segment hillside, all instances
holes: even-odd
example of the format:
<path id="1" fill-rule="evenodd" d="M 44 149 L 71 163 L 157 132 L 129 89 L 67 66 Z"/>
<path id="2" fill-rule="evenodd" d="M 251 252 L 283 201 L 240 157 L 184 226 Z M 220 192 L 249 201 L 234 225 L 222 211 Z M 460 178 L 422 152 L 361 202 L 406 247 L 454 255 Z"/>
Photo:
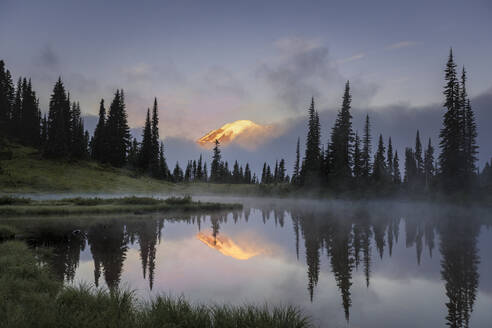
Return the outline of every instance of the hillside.
<path id="1" fill-rule="evenodd" d="M 0 163 L 0 192 L 7 193 L 32 192 L 154 192 L 171 190 L 173 184 L 141 176 L 137 176 L 131 171 L 98 164 L 94 162 L 84 161 L 71 162 L 67 161 L 54 161 L 41 158 L 38 150 L 8 143 L 7 148 L 12 151 L 12 159 L 1 158 Z"/>

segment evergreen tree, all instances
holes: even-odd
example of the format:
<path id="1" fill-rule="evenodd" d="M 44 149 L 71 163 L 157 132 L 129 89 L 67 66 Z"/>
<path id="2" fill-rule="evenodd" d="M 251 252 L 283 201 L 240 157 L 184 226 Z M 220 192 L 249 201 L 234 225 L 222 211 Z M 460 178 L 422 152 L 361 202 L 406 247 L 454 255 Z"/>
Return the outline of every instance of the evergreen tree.
<path id="1" fill-rule="evenodd" d="M 40 121 L 38 101 L 35 93 L 32 89 L 31 79 L 28 81 L 24 78 L 23 80 L 21 94 L 21 118 L 20 125 L 21 125 L 20 136 L 22 143 L 29 146 L 38 147 L 40 143 Z"/>
<path id="2" fill-rule="evenodd" d="M 362 164 L 362 175 L 366 180 L 367 181 L 369 177 L 371 170 L 371 164 L 370 160 L 371 154 L 371 141 L 370 126 L 369 115 L 366 115 L 366 120 L 364 129 L 362 154 L 361 158 Z"/>
<path id="3" fill-rule="evenodd" d="M 196 175 L 196 179 L 199 181 L 203 181 L 203 174 L 202 161 L 202 156 L 201 153 L 197 164 Z"/>
<path id="4" fill-rule="evenodd" d="M 12 107 L 10 123 L 11 129 L 11 136 L 17 139 L 21 139 L 22 125 L 21 121 L 22 117 L 22 79 L 19 77 L 15 91 L 14 101 Z"/>
<path id="5" fill-rule="evenodd" d="M 136 169 L 139 167 L 139 146 L 138 142 L 136 138 L 133 138 L 133 140 L 129 148 L 128 157 L 128 164 L 129 164 L 131 168 Z"/>
<path id="6" fill-rule="evenodd" d="M 14 87 L 12 78 L 10 73 L 8 69 L 5 69 L 5 64 L 3 60 L 0 60 L 0 133 L 6 135 L 10 134 L 9 127 L 10 122 L 12 113 L 12 108 L 14 101 Z"/>
<path id="7" fill-rule="evenodd" d="M 169 171 L 164 154 L 164 146 L 163 142 L 160 142 L 159 161 L 159 165 L 160 173 L 159 178 L 166 180 L 168 180 L 170 175 Z"/>
<path id="8" fill-rule="evenodd" d="M 415 151 L 414 153 L 416 165 L 416 170 L 417 168 L 416 175 L 417 179 L 419 182 L 423 180 L 424 174 L 424 163 L 422 155 L 422 145 L 420 140 L 419 131 L 417 130 L 416 138 Z"/>
<path id="9" fill-rule="evenodd" d="M 353 145 L 354 137 L 352 129 L 352 116 L 350 112 L 351 104 L 351 98 L 349 82 L 347 81 L 343 98 L 342 107 L 338 113 L 336 121 L 333 128 L 332 128 L 331 141 L 329 145 L 329 157 L 330 173 L 332 177 L 337 183 L 337 185 L 344 185 L 351 176 L 353 160 Z"/>
<path id="10" fill-rule="evenodd" d="M 207 168 L 207 164 L 205 161 L 203 168 L 203 181 L 206 182 L 208 181 L 208 173 Z"/>
<path id="11" fill-rule="evenodd" d="M 395 150 L 394 158 L 393 163 L 393 182 L 396 184 L 400 184 L 401 182 L 401 176 L 399 164 L 398 152 Z"/>
<path id="12" fill-rule="evenodd" d="M 296 157 L 294 169 L 292 177 L 292 183 L 295 184 L 299 184 L 300 174 L 300 139 L 299 136 L 297 140 L 296 153 Z"/>
<path id="13" fill-rule="evenodd" d="M 178 162 L 176 162 L 176 165 L 173 171 L 173 181 L 177 183 L 182 182 L 184 178 L 182 169 L 180 167 Z"/>
<path id="14" fill-rule="evenodd" d="M 286 181 L 285 171 L 286 173 L 285 164 L 285 160 L 283 159 L 281 159 L 278 167 L 277 178 L 278 182 L 282 183 L 286 182 L 285 179 Z"/>
<path id="15" fill-rule="evenodd" d="M 362 160 L 361 143 L 358 133 L 356 133 L 355 136 L 354 150 L 353 163 L 353 175 L 355 179 L 356 184 L 359 184 L 361 178 L 363 174 L 363 164 Z"/>
<path id="16" fill-rule="evenodd" d="M 94 131 L 94 135 L 92 140 L 91 155 L 92 159 L 102 162 L 105 162 L 107 145 L 106 144 L 106 110 L 104 106 L 104 99 L 101 99 L 100 104 L 99 113 L 99 117 L 97 125 Z"/>
<path id="17" fill-rule="evenodd" d="M 231 182 L 238 184 L 236 183 L 240 183 L 240 173 L 239 166 L 237 160 L 236 160 L 233 167 L 232 177 L 233 181 Z"/>
<path id="18" fill-rule="evenodd" d="M 158 123 L 159 125 L 158 110 L 157 100 L 155 97 L 152 113 L 151 136 L 151 145 L 150 164 L 150 168 L 153 176 L 156 177 L 159 175 L 159 130 Z"/>
<path id="19" fill-rule="evenodd" d="M 86 155 L 87 150 L 87 146 L 85 138 L 85 134 L 83 122 L 81 116 L 81 112 L 79 103 L 74 102 L 72 105 L 70 126 L 71 124 L 71 139 L 70 154 L 71 158 L 76 159 L 84 159 Z"/>
<path id="20" fill-rule="evenodd" d="M 109 110 L 106 126 L 108 149 L 107 148 L 108 162 L 115 167 L 122 167 L 126 162 L 128 148 L 130 144 L 130 133 L 128 123 L 123 90 L 117 90 Z"/>
<path id="21" fill-rule="evenodd" d="M 411 190 L 415 187 L 416 183 L 417 173 L 417 166 L 415 156 L 415 154 L 412 148 L 407 147 L 405 150 L 405 170 L 404 181 L 407 186 L 408 189 Z"/>
<path id="22" fill-rule="evenodd" d="M 393 154 L 392 141 L 390 136 L 388 141 L 387 158 L 386 156 L 387 163 L 387 167 L 389 176 L 393 176 Z"/>
<path id="23" fill-rule="evenodd" d="M 48 133 L 48 123 L 46 114 L 45 114 L 41 122 L 41 128 L 40 143 L 43 148 L 46 146 Z"/>
<path id="24" fill-rule="evenodd" d="M 315 109 L 314 99 L 313 97 L 308 113 L 309 113 L 308 130 L 305 155 L 303 162 L 303 166 L 301 172 L 301 179 L 303 184 L 310 185 L 316 184 L 319 180 L 320 172 L 320 129 L 319 118 L 318 114 Z"/>
<path id="25" fill-rule="evenodd" d="M 148 109 L 147 112 L 144 128 L 142 136 L 142 143 L 140 151 L 140 161 L 139 166 L 142 170 L 147 171 L 149 170 L 151 165 L 152 159 L 152 153 L 153 147 L 152 142 L 152 131 L 150 113 L 150 109 Z"/>
<path id="26" fill-rule="evenodd" d="M 246 163 L 245 172 L 244 171 L 245 177 L 245 183 L 250 184 L 252 183 L 252 179 L 251 172 L 249 165 L 249 163 Z"/>
<path id="27" fill-rule="evenodd" d="M 454 61 L 453 54 L 451 48 L 445 71 L 445 79 L 446 83 L 444 88 L 445 104 L 446 111 L 443 117 L 443 126 L 440 132 L 440 145 L 441 152 L 439 156 L 440 171 L 442 183 L 444 188 L 449 191 L 454 191 L 460 188 L 463 184 L 462 177 L 463 175 L 460 163 L 460 137 L 459 106 L 459 95 L 460 89 L 456 71 L 456 65 Z"/>
<path id="28" fill-rule="evenodd" d="M 263 166 L 261 178 L 261 183 L 263 184 L 267 183 L 267 166 L 266 161 Z"/>
<path id="29" fill-rule="evenodd" d="M 221 178 L 221 154 L 220 147 L 219 149 L 220 144 L 218 140 L 215 140 L 215 146 L 213 149 L 213 154 L 211 166 L 210 181 L 213 182 L 220 182 Z"/>
<path id="30" fill-rule="evenodd" d="M 45 155 L 52 158 L 59 158 L 68 156 L 70 143 L 70 127 L 66 126 L 70 119 L 70 103 L 61 79 L 59 78 L 54 87 L 53 93 L 50 100 L 48 118 L 48 133 L 47 142 L 45 150 Z"/>
<path id="31" fill-rule="evenodd" d="M 431 144 L 431 139 L 429 138 L 428 146 L 424 156 L 424 170 L 425 182 L 425 186 L 427 189 L 430 187 L 432 178 L 433 178 L 434 172 L 434 149 Z"/>
<path id="32" fill-rule="evenodd" d="M 387 176 L 387 172 L 385 156 L 385 149 L 382 135 L 380 134 L 377 151 L 375 155 L 372 176 L 374 181 L 379 182 L 383 182 L 385 181 Z"/>

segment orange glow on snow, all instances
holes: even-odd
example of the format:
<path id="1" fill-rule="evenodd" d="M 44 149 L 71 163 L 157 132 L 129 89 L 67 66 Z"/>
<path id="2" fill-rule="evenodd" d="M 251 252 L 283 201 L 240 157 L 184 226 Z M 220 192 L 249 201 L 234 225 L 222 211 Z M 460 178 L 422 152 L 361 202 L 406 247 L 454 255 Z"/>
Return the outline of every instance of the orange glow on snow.
<path id="1" fill-rule="evenodd" d="M 196 141 L 201 147 L 210 148 L 214 146 L 215 140 L 219 141 L 221 145 L 226 145 L 234 140 L 235 140 L 242 146 L 246 148 L 253 149 L 266 137 L 275 135 L 274 134 L 275 129 L 271 126 L 260 125 L 249 120 L 238 120 L 224 125 L 218 129 L 210 131 L 210 132 Z"/>
<path id="2" fill-rule="evenodd" d="M 259 249 L 241 247 L 226 236 L 222 235 L 218 236 L 214 239 L 213 235 L 207 235 L 203 232 L 199 232 L 195 237 L 211 248 L 218 250 L 221 253 L 226 256 L 232 257 L 239 260 L 246 260 L 259 254 L 263 251 Z"/>

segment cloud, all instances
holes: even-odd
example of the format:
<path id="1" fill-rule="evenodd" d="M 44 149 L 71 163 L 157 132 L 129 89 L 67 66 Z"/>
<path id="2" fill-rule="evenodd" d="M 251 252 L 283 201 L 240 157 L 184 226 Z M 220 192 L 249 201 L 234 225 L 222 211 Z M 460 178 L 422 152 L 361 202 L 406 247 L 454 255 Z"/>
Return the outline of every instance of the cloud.
<path id="1" fill-rule="evenodd" d="M 338 60 L 337 61 L 338 64 L 342 64 L 354 61 L 359 60 L 365 57 L 365 53 L 361 53 L 354 55 L 350 57 L 344 59 Z"/>
<path id="2" fill-rule="evenodd" d="M 55 52 L 50 45 L 45 45 L 36 59 L 36 61 L 41 67 L 50 69 L 51 70 L 56 70 L 58 69 L 60 65 L 60 61 L 59 57 Z"/>
<path id="3" fill-rule="evenodd" d="M 285 38 L 273 43 L 278 53 L 274 57 L 260 64 L 257 70 L 256 76 L 266 83 L 268 90 L 273 91 L 276 107 L 283 108 L 291 112 L 300 112 L 305 110 L 309 103 L 311 97 L 315 97 L 317 103 L 323 106 L 338 106 L 343 93 L 343 87 L 347 79 L 340 72 L 338 68 L 340 62 L 331 58 L 329 49 L 318 40 L 297 38 Z M 360 91 L 357 102 L 364 105 L 373 97 L 378 88 L 373 82 L 368 82 L 358 77 L 350 78 L 352 86 Z M 357 60 L 366 57 L 363 52 L 341 61 L 346 62 Z"/>
<path id="4" fill-rule="evenodd" d="M 395 43 L 387 46 L 386 49 L 392 49 L 390 50 L 397 49 L 411 47 L 419 44 L 419 42 L 411 41 L 403 41 Z"/>
<path id="5" fill-rule="evenodd" d="M 297 38 L 291 39 L 282 39 L 273 43 L 278 51 L 278 56 L 267 62 L 263 62 L 257 69 L 257 75 L 260 79 L 264 80 L 276 96 L 278 101 L 290 111 L 298 111 L 302 108 L 306 107 L 309 99 L 313 96 L 318 98 L 327 93 L 320 90 L 330 90 L 336 85 L 342 85 L 344 80 L 334 64 L 334 61 L 330 58 L 328 49 L 314 40 L 308 40 Z"/>

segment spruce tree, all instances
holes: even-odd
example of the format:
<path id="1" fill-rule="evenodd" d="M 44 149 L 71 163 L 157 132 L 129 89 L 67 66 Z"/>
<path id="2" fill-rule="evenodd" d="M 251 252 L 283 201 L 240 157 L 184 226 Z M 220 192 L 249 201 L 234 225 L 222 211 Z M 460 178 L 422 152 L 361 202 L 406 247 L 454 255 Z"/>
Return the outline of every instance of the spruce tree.
<path id="1" fill-rule="evenodd" d="M 9 70 L 5 68 L 5 64 L 3 60 L 0 60 L 0 136 L 12 136 L 13 131 L 12 128 L 12 121 L 11 123 L 14 100 L 15 88 L 13 82 L 12 77 Z"/>
<path id="2" fill-rule="evenodd" d="M 201 153 L 199 159 L 197 163 L 196 176 L 197 181 L 202 181 L 203 179 L 203 171 L 202 164 L 203 166 L 203 162 Z"/>
<path id="3" fill-rule="evenodd" d="M 152 131 L 150 113 L 150 109 L 148 109 L 147 112 L 144 128 L 142 136 L 142 144 L 140 150 L 140 155 L 139 168 L 147 172 L 150 170 L 151 163 L 152 159 Z"/>
<path id="4" fill-rule="evenodd" d="M 387 163 L 387 167 L 389 176 L 393 176 L 393 154 L 392 141 L 390 136 L 388 141 L 387 158 L 386 156 Z"/>
<path id="5" fill-rule="evenodd" d="M 123 90 L 117 90 L 110 106 L 106 125 L 108 149 L 107 148 L 108 162 L 115 167 L 122 167 L 126 162 L 128 148 L 130 144 L 130 130 L 128 125 L 124 94 Z"/>
<path id="6" fill-rule="evenodd" d="M 372 177 L 375 182 L 385 182 L 387 175 L 387 170 L 385 156 L 385 149 L 382 135 L 380 133 L 377 151 L 375 155 L 373 167 Z"/>
<path id="7" fill-rule="evenodd" d="M 263 184 L 267 183 L 267 166 L 266 161 L 263 166 L 261 178 L 261 183 Z"/>
<path id="8" fill-rule="evenodd" d="M 11 129 L 11 137 L 17 139 L 21 139 L 22 125 L 21 121 L 22 117 L 22 80 L 19 76 L 15 90 L 15 94 L 12 107 L 10 123 Z"/>
<path id="9" fill-rule="evenodd" d="M 170 175 L 166 160 L 164 154 L 164 146 L 163 142 L 160 142 L 159 161 L 159 169 L 160 171 L 159 178 L 166 180 L 168 180 Z"/>
<path id="10" fill-rule="evenodd" d="M 401 174 L 399 164 L 399 162 L 398 153 L 396 149 L 395 152 L 393 162 L 393 182 L 396 184 L 400 184 L 401 182 Z"/>
<path id="11" fill-rule="evenodd" d="M 407 147 L 405 150 L 405 170 L 404 181 L 407 186 L 408 190 L 413 190 L 415 188 L 417 176 L 417 165 L 416 163 L 415 154 L 412 148 Z"/>
<path id="12" fill-rule="evenodd" d="M 249 163 L 246 163 L 245 172 L 245 183 L 250 184 L 252 183 L 252 179 L 251 172 L 249 165 Z"/>
<path id="13" fill-rule="evenodd" d="M 369 177 L 371 170 L 371 164 L 370 160 L 371 154 L 371 142 L 370 125 L 369 116 L 367 113 L 366 118 L 364 130 L 362 152 L 361 158 L 362 166 L 362 175 L 366 180 L 367 181 Z"/>
<path id="14" fill-rule="evenodd" d="M 468 181 L 466 186 L 469 186 L 473 179 L 477 170 L 476 162 L 478 161 L 478 146 L 476 140 L 477 136 L 478 136 L 474 113 L 468 98 L 467 100 L 465 112 L 465 118 L 466 122 L 465 127 L 465 151 L 464 155 L 465 159 L 465 163 L 466 177 Z"/>
<path id="15" fill-rule="evenodd" d="M 61 79 L 59 78 L 54 87 L 50 100 L 48 116 L 48 130 L 47 142 L 45 150 L 45 156 L 52 158 L 60 158 L 68 156 L 70 143 L 70 134 L 66 132 L 71 128 L 66 126 L 70 119 L 70 117 L 65 117 L 70 114 L 70 103 Z"/>
<path id="16" fill-rule="evenodd" d="M 356 133 L 355 136 L 354 150 L 353 163 L 353 175 L 355 179 L 356 184 L 358 185 L 362 176 L 363 172 L 363 167 L 361 147 L 361 142 L 358 133 Z"/>
<path id="17" fill-rule="evenodd" d="M 158 110 L 157 100 L 155 97 L 154 101 L 152 113 L 151 136 L 151 145 L 150 168 L 153 176 L 157 177 L 159 174 L 159 130 L 158 123 L 159 125 Z"/>
<path id="18" fill-rule="evenodd" d="M 314 98 L 312 98 L 312 101 L 308 111 L 309 115 L 308 128 L 308 132 L 306 142 L 306 147 L 305 156 L 303 162 L 303 166 L 301 174 L 301 179 L 303 184 L 310 185 L 316 184 L 319 180 L 320 172 L 320 129 L 319 118 L 318 114 L 315 109 Z"/>
<path id="19" fill-rule="evenodd" d="M 417 172 L 416 170 L 416 176 L 419 182 L 423 180 L 424 174 L 424 163 L 422 155 L 422 145 L 420 139 L 419 130 L 417 130 L 416 137 L 415 150 L 414 154 L 415 158 Z"/>
<path id="20" fill-rule="evenodd" d="M 459 100 L 459 95 L 460 89 L 456 71 L 456 65 L 454 61 L 453 54 L 451 48 L 445 71 L 445 79 L 446 83 L 444 88 L 444 92 L 445 99 L 444 106 L 446 110 L 443 117 L 443 126 L 440 132 L 440 145 L 441 152 L 439 156 L 439 160 L 442 183 L 443 187 L 448 191 L 454 191 L 460 188 L 463 184 L 462 173 L 460 159 L 460 143 Z"/>
<path id="21" fill-rule="evenodd" d="M 20 137 L 23 144 L 34 147 L 38 147 L 40 143 L 40 121 L 38 101 L 35 93 L 32 89 L 32 86 L 30 78 L 28 81 L 24 78 L 23 80 L 21 94 L 22 92 L 21 99 L 22 99 L 21 104 L 22 111 L 21 112 L 21 121 L 20 123 L 22 128 Z"/>
<path id="22" fill-rule="evenodd" d="M 424 168 L 425 186 L 427 190 L 430 187 L 432 179 L 434 175 L 434 148 L 433 148 L 431 143 L 431 139 L 429 137 L 428 146 L 425 152 L 424 161 Z"/>
<path id="23" fill-rule="evenodd" d="M 106 110 L 104 106 L 104 99 L 101 99 L 100 103 L 99 112 L 99 117 L 97 125 L 94 131 L 94 133 L 91 150 L 91 155 L 92 159 L 97 160 L 95 161 L 105 162 L 106 158 L 106 130 L 105 132 L 106 126 Z"/>
<path id="24" fill-rule="evenodd" d="M 211 166 L 210 181 L 213 182 L 220 182 L 221 178 L 221 154 L 220 147 L 219 149 L 220 144 L 218 140 L 215 140 L 215 146 L 213 149 L 213 154 Z"/>
<path id="25" fill-rule="evenodd" d="M 333 179 L 338 185 L 345 184 L 352 175 L 353 153 L 353 144 L 354 138 L 352 128 L 352 116 L 350 112 L 351 104 L 350 86 L 348 80 L 345 87 L 341 110 L 338 113 L 331 135 L 331 140 L 329 146 L 329 160 L 330 174 Z"/>
<path id="26" fill-rule="evenodd" d="M 286 174 L 285 164 L 285 160 L 283 159 L 281 159 L 278 168 L 278 182 L 283 183 L 284 183 L 286 179 L 285 172 Z"/>
<path id="27" fill-rule="evenodd" d="M 83 122 L 81 116 L 80 104 L 74 102 L 72 105 L 70 125 L 71 127 L 71 136 L 70 155 L 72 159 L 84 159 L 87 151 L 87 147 L 85 139 L 85 134 Z"/>
<path id="28" fill-rule="evenodd" d="M 296 156 L 293 174 L 292 177 L 292 183 L 295 184 L 299 184 L 300 174 L 300 139 L 299 136 L 297 140 L 296 151 Z"/>

